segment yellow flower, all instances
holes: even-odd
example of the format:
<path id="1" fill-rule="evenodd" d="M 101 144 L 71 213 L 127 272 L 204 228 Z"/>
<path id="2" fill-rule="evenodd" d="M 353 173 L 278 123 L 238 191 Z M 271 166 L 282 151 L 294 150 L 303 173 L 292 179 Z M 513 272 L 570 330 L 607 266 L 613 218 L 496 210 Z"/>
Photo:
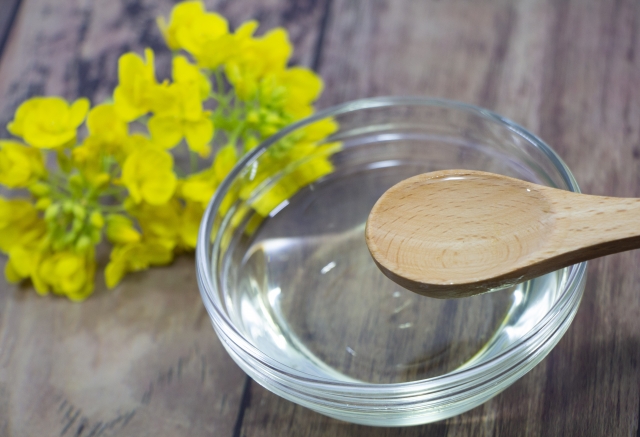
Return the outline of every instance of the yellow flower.
<path id="1" fill-rule="evenodd" d="M 169 24 L 165 21 L 164 17 L 157 17 L 157 23 L 163 35 L 168 46 L 172 50 L 178 50 L 182 48 L 177 39 L 177 30 L 182 27 L 189 27 L 193 21 L 194 17 L 204 13 L 204 4 L 200 1 L 184 1 L 177 4 L 172 8 Z"/>
<path id="2" fill-rule="evenodd" d="M 119 116 L 114 104 L 102 104 L 93 108 L 89 113 L 87 120 L 87 126 L 89 134 L 88 138 L 94 139 L 102 148 L 108 154 L 118 156 L 126 155 L 125 145 L 128 135 L 128 123 Z"/>
<path id="3" fill-rule="evenodd" d="M 43 252 L 37 247 L 33 246 L 21 247 L 16 247 L 8 254 L 9 258 L 5 266 L 5 277 L 9 282 L 16 283 L 26 279 L 31 279 L 35 289 L 39 294 L 43 295 L 47 294 L 49 289 L 39 272 L 40 265 L 43 258 Z"/>
<path id="4" fill-rule="evenodd" d="M 308 116 L 313 112 L 313 108 L 311 104 L 321 93 L 323 86 L 322 80 L 312 71 L 305 68 L 296 67 L 278 71 L 272 75 L 273 84 L 270 93 L 267 92 L 266 100 L 268 101 L 268 95 L 280 94 L 274 97 L 281 99 L 281 105 L 284 111 L 298 119 Z"/>
<path id="5" fill-rule="evenodd" d="M 292 176 L 300 187 L 303 187 L 313 182 L 326 175 L 331 173 L 334 169 L 333 165 L 329 159 L 321 154 L 305 161 L 304 161 L 293 171 Z"/>
<path id="6" fill-rule="evenodd" d="M 240 51 L 244 50 L 245 45 L 250 43 L 252 36 L 258 25 L 257 21 L 252 20 L 244 23 L 232 34 L 226 33 L 215 39 L 210 40 L 204 43 L 202 49 L 198 54 L 197 59 L 198 65 L 213 70 L 225 63 Z"/>
<path id="7" fill-rule="evenodd" d="M 0 183 L 10 188 L 21 188 L 26 187 L 40 178 L 46 175 L 43 157 L 40 151 L 32 148 L 27 147 L 15 141 L 6 141 L 0 140 Z"/>
<path id="8" fill-rule="evenodd" d="M 206 12 L 203 4 L 199 1 L 187 1 L 176 5 L 172 10 L 169 23 L 167 24 L 162 16 L 158 18 L 158 24 L 169 47 L 173 50 L 184 49 L 190 53 L 197 59 L 204 53 L 206 44 L 218 39 L 228 33 L 228 25 L 226 19 L 218 14 Z"/>
<path id="9" fill-rule="evenodd" d="M 113 93 L 115 110 L 122 119 L 126 121 L 132 121 L 150 111 L 158 86 L 155 78 L 154 53 L 149 47 L 145 51 L 146 62 L 137 53 L 129 52 L 119 57 L 118 66 L 119 83 Z"/>
<path id="10" fill-rule="evenodd" d="M 219 150 L 213 163 L 213 166 L 218 183 L 222 182 L 234 167 L 238 160 L 237 152 L 235 146 L 232 144 L 228 144 Z"/>
<path id="11" fill-rule="evenodd" d="M 142 230 L 142 239 L 146 241 L 157 241 L 172 249 L 178 245 L 179 239 L 180 217 L 182 213 L 182 208 L 180 202 L 175 198 L 161 205 L 152 205 L 147 203 L 143 203 L 135 205 L 128 205 L 128 210 L 132 216 L 136 218 Z"/>
<path id="12" fill-rule="evenodd" d="M 210 118 L 210 112 L 202 109 L 200 89 L 197 84 L 181 83 L 174 83 L 168 86 L 163 87 L 157 98 L 154 114 L 149 121 L 148 128 L 154 141 L 165 148 L 172 148 L 185 138 L 190 149 L 204 157 L 210 153 L 209 143 L 213 137 L 214 129 L 213 123 Z"/>
<path id="13" fill-rule="evenodd" d="M 289 174 L 282 177 L 274 183 L 269 186 L 251 201 L 251 207 L 264 217 L 268 216 L 273 210 L 283 202 L 291 197 L 299 190 L 300 186 L 293 175 Z"/>
<path id="14" fill-rule="evenodd" d="M 113 104 L 101 104 L 91 109 L 87 118 L 87 126 L 89 134 L 82 144 L 72 150 L 72 157 L 75 164 L 80 168 L 87 179 L 93 181 L 97 178 L 104 179 L 103 165 L 102 158 L 106 155 L 112 156 L 122 163 L 128 153 L 128 125 L 118 114 Z"/>
<path id="15" fill-rule="evenodd" d="M 113 288 L 118 285 L 126 273 L 143 270 L 151 266 L 169 264 L 173 259 L 173 253 L 172 248 L 168 247 L 160 241 L 148 240 L 142 240 L 121 245 L 115 245 L 111 252 L 110 260 L 105 269 L 105 281 L 108 288 Z"/>
<path id="16" fill-rule="evenodd" d="M 146 135 L 139 133 L 134 133 L 128 137 L 125 143 L 125 147 L 126 153 L 130 153 L 137 150 L 143 150 L 149 148 L 153 149 L 164 150 L 162 146 L 158 144 Z"/>
<path id="17" fill-rule="evenodd" d="M 87 118 L 87 126 L 89 135 L 94 135 L 101 136 L 110 143 L 118 142 L 128 135 L 128 125 L 126 121 L 120 118 L 113 104 L 100 104 L 91 109 Z"/>
<path id="18" fill-rule="evenodd" d="M 199 90 L 200 98 L 202 101 L 208 99 L 211 89 L 211 85 L 209 79 L 202 73 L 198 67 L 188 62 L 186 58 L 182 56 L 177 56 L 173 58 L 172 69 L 172 74 L 174 82 L 179 84 L 183 84 L 197 88 Z"/>
<path id="19" fill-rule="evenodd" d="M 25 200 L 19 199 L 14 199 L 8 200 L 0 197 L 0 248 L 3 252 L 8 253 L 17 246 L 24 246 L 37 243 L 42 240 L 46 231 L 46 223 L 38 216 L 38 212 L 33 204 Z"/>
<path id="20" fill-rule="evenodd" d="M 240 99 L 246 100 L 253 97 L 257 89 L 259 80 L 268 74 L 284 70 L 287 62 L 292 52 L 292 46 L 289 41 L 287 31 L 281 28 L 277 28 L 266 33 L 262 38 L 246 38 L 237 48 L 233 55 L 225 65 L 225 72 Z"/>
<path id="21" fill-rule="evenodd" d="M 57 97 L 37 97 L 28 100 L 21 104 L 17 109 L 14 120 L 7 125 L 9 132 L 24 139 L 29 145 L 39 148 L 55 148 L 67 145 L 75 141 L 77 128 L 83 121 L 89 108 L 89 101 L 84 98 L 78 99 L 70 106 L 64 99 Z"/>
<path id="22" fill-rule="evenodd" d="M 127 203 L 126 206 L 131 215 L 136 218 L 142 229 L 142 233 L 139 238 L 130 238 L 130 242 L 125 242 L 124 232 L 121 233 L 120 243 L 115 246 L 112 251 L 110 261 L 105 270 L 105 279 L 109 288 L 116 286 L 127 272 L 143 270 L 153 265 L 163 265 L 172 261 L 174 254 L 174 250 L 180 241 L 181 219 L 182 213 L 180 204 L 176 199 L 172 199 L 163 205 L 154 206 L 146 203 L 136 204 Z M 129 228 L 128 236 L 133 237 L 133 228 Z M 121 225 L 128 226 L 123 219 Z"/>
<path id="23" fill-rule="evenodd" d="M 202 209 L 206 207 L 217 188 L 237 162 L 238 158 L 235 146 L 232 144 L 228 144 L 220 149 L 216 155 L 214 161 L 210 167 L 200 172 L 191 175 L 181 182 L 179 192 L 180 196 L 189 203 L 199 203 Z"/>
<path id="24" fill-rule="evenodd" d="M 187 202 L 184 210 L 181 216 L 180 237 L 183 246 L 191 250 L 195 249 L 201 220 L 204 213 L 204 207 L 201 203 L 191 202 Z"/>
<path id="25" fill-rule="evenodd" d="M 206 206 L 210 199 L 214 194 L 219 182 L 216 176 L 214 168 L 211 167 L 200 172 L 189 175 L 185 180 L 180 183 L 180 196 L 184 199 L 192 202 L 196 202 Z"/>
<path id="26" fill-rule="evenodd" d="M 141 240 L 141 234 L 134 228 L 133 223 L 128 217 L 118 214 L 112 214 L 107 217 L 107 227 L 106 234 L 109 241 L 115 244 L 124 244 L 137 242 Z"/>
<path id="27" fill-rule="evenodd" d="M 88 137 L 82 145 L 72 150 L 72 158 L 75 165 L 80 171 L 85 180 L 92 186 L 98 188 L 103 188 L 110 182 L 111 178 L 108 172 L 104 172 L 103 164 L 101 159 L 101 152 L 103 148 L 103 144 L 94 137 Z"/>
<path id="28" fill-rule="evenodd" d="M 85 299 L 92 293 L 94 286 L 94 279 L 96 266 L 94 250 L 89 250 L 81 254 L 71 251 L 67 251 L 55 252 L 44 256 L 39 267 L 38 271 L 40 278 L 44 283 L 46 287 L 56 294 L 66 295 L 69 299 L 76 301 L 81 301 Z"/>
<path id="29" fill-rule="evenodd" d="M 281 155 L 263 154 L 255 164 L 255 170 L 248 173 L 243 182 L 238 196 L 242 199 L 249 202 L 254 210 L 264 217 L 268 216 L 275 208 L 295 194 L 303 187 L 332 172 L 334 168 L 329 157 L 341 149 L 341 143 L 330 143 L 317 146 L 315 142 L 306 142 L 298 140 Z M 324 120 L 310 126 L 306 136 L 310 139 L 323 132 L 329 132 L 337 126 L 331 121 L 326 122 Z"/>
<path id="30" fill-rule="evenodd" d="M 154 205 L 159 205 L 165 203 L 170 200 L 175 190 L 177 183 L 177 179 L 173 171 L 173 157 L 166 151 L 149 148 L 133 151 L 125 161 L 122 168 L 122 176 L 121 181 L 127 188 L 131 197 L 136 204 L 144 201 Z"/>
<path id="31" fill-rule="evenodd" d="M 304 128 L 304 135 L 301 140 L 303 142 L 315 142 L 323 140 L 330 135 L 337 131 L 339 127 L 338 123 L 332 118 L 325 118 L 310 124 Z"/>

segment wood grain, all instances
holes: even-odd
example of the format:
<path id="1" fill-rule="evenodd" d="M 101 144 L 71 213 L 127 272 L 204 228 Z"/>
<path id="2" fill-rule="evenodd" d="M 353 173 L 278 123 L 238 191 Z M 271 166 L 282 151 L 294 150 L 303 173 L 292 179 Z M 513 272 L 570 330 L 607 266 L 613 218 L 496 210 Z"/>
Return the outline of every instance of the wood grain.
<path id="1" fill-rule="evenodd" d="M 67 435 L 420 436 L 608 436 L 637 434 L 640 403 L 640 293 L 640 254 L 636 251 L 609 257 L 590 263 L 585 296 L 572 327 L 544 361 L 502 394 L 472 411 L 440 423 L 404 429 L 372 428 L 337 422 L 290 403 L 247 381 L 213 336 L 195 288 L 192 261 L 184 259 L 171 268 L 133 276 L 114 292 L 99 290 L 94 299 L 80 305 L 35 296 L 32 291 L 3 286 L 0 299 L 0 435 Z M 572 169 L 583 190 L 591 194 L 640 198 L 640 4 L 633 0 L 387 0 L 267 1 L 234 0 L 208 3 L 229 15 L 233 23 L 252 16 L 261 19 L 266 28 L 282 23 L 292 32 L 300 62 L 317 66 L 327 85 L 320 106 L 373 95 L 406 94 L 451 98 L 488 107 L 524 125 L 556 149 Z M 156 14 L 169 12 L 171 1 L 78 2 L 71 0 L 24 0 L 0 62 L 0 124 L 4 125 L 21 100 L 37 93 L 60 94 L 70 99 L 82 94 L 98 103 L 115 84 L 115 59 L 126 50 L 162 46 L 153 21 Z M 167 73 L 168 53 L 158 55 L 159 71 Z"/>
<path id="2" fill-rule="evenodd" d="M 640 198 L 640 31 L 640 4 L 632 0 L 609 1 L 581 0 L 466 1 L 359 1 L 333 0 L 318 68 L 328 85 L 321 102 L 325 105 L 373 95 L 408 94 L 456 99 L 485 106 L 515 120 L 550 144 L 570 166 L 583 190 L 591 194 Z M 572 326 L 557 346 L 542 363 L 500 395 L 476 409 L 440 423 L 405 429 L 374 429 L 331 420 L 280 399 L 252 383 L 241 435 L 250 436 L 532 436 L 605 436 L 637 434 L 640 403 L 640 352 L 638 335 L 640 331 L 639 254 L 638 250 L 589 262 L 586 294 Z"/>
<path id="3" fill-rule="evenodd" d="M 0 11 L 3 11 L 0 15 L 0 56 L 2 55 L 3 49 L 8 39 L 10 30 L 17 13 L 20 4 L 20 0 L 0 0 Z"/>
<path id="4" fill-rule="evenodd" d="M 101 436 L 232 436 L 237 422 L 246 376 L 231 360 L 215 336 L 197 289 L 193 257 L 184 256 L 169 267 L 128 276 L 114 291 L 105 290 L 101 275 L 97 279 L 99 285 L 94 297 L 81 304 L 74 304 L 63 299 L 38 297 L 31 288 L 18 288 L 1 282 L 0 302 L 0 435 L 9 437 L 31 435 L 92 437 Z M 70 100 L 83 95 L 98 103 L 108 96 L 117 81 L 117 57 L 128 50 L 141 52 L 146 45 L 156 49 L 159 76 L 167 76 L 170 56 L 155 25 L 155 16 L 169 13 L 173 1 L 129 0 L 101 2 L 80 2 L 72 0 L 23 0 L 0 61 L 0 137 L 8 135 L 4 128 L 19 103 L 33 94 L 62 95 Z M 325 6 L 323 1 L 264 1 L 208 1 L 208 8 L 225 14 L 234 26 L 249 18 L 258 18 L 265 30 L 282 24 L 288 29 L 296 49 L 295 62 L 310 66 L 314 61 L 319 29 Z"/>
<path id="5" fill-rule="evenodd" d="M 152 47 L 156 52 L 156 66 L 159 79 L 170 74 L 170 56 L 155 22 L 157 15 L 168 16 L 174 1 L 128 0 L 101 3 L 46 0 L 24 0 L 0 64 L 0 125 L 4 127 L 19 103 L 30 96 L 39 94 L 60 95 L 68 99 L 80 96 L 88 97 L 94 103 L 99 103 L 109 96 L 117 82 L 117 60 L 120 55 L 131 50 L 141 53 L 144 47 Z M 313 64 L 319 35 L 318 31 L 325 7 L 325 1 L 299 0 L 295 1 L 273 0 L 258 2 L 250 0 L 234 1 L 206 1 L 208 9 L 217 11 L 229 19 L 232 28 L 249 19 L 259 19 L 261 26 L 257 33 L 279 26 L 286 26 L 295 47 L 292 62 L 308 66 Z M 2 134 L 7 135 L 3 127 Z"/>

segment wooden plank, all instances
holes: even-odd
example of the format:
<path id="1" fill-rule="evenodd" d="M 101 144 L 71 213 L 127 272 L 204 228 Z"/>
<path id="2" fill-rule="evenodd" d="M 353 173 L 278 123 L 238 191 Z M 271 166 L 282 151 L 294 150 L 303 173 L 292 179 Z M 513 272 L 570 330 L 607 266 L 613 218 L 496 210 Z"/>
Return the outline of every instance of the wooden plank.
<path id="1" fill-rule="evenodd" d="M 20 0 L 0 0 L 0 56 L 2 55 L 3 49 L 9 36 L 9 34 L 20 4 Z"/>
<path id="2" fill-rule="evenodd" d="M 215 336 L 197 289 L 193 257 L 182 256 L 170 267 L 130 275 L 115 291 L 108 291 L 101 285 L 89 300 L 81 304 L 74 304 L 63 299 L 38 297 L 32 290 L 0 284 L 0 434 L 4 436 L 43 435 L 70 436 L 232 436 L 239 411 L 239 405 L 246 376 L 231 360 Z M 4 126 L 21 100 L 36 94 L 61 95 L 69 99 L 86 95 L 96 104 L 106 97 L 116 84 L 117 56 L 129 50 L 142 51 L 146 45 L 157 50 L 158 71 L 167 75 L 170 56 L 155 25 L 155 16 L 170 12 L 173 1 L 131 0 L 120 2 L 78 2 L 71 0 L 24 0 L 0 64 L 0 125 Z M 225 14 L 234 26 L 249 18 L 259 18 L 265 30 L 282 24 L 289 30 L 296 49 L 296 61 L 311 66 L 325 2 L 237 1 L 208 1 L 208 8 Z"/>
<path id="3" fill-rule="evenodd" d="M 157 53 L 156 57 L 158 77 L 166 77 L 170 72 L 170 52 L 166 49 L 155 20 L 158 15 L 168 16 L 174 2 L 167 0 L 157 2 L 149 0 L 129 0 L 125 2 L 105 2 L 99 5 L 86 2 L 35 0 L 25 0 L 15 24 L 16 29 L 5 49 L 5 54 L 0 61 L 0 95 L 4 99 L 0 105 L 0 122 L 2 134 L 7 135 L 4 128 L 19 103 L 29 96 L 41 94 L 60 95 L 66 98 L 87 97 L 94 103 L 99 103 L 109 96 L 117 82 L 117 58 L 130 49 L 142 53 L 143 47 L 152 47 Z M 261 24 L 258 33 L 280 26 L 286 27 L 295 46 L 292 62 L 308 66 L 312 66 L 318 35 L 317 29 L 324 10 L 324 0 L 288 2 L 283 0 L 271 0 L 260 2 L 250 0 L 234 1 L 213 0 L 205 2 L 209 10 L 215 10 L 225 15 L 233 28 L 248 19 L 258 19 Z"/>
<path id="4" fill-rule="evenodd" d="M 639 46 L 640 4 L 631 0 L 612 1 L 578 0 L 469 1 L 465 0 L 415 2 L 408 0 L 347 1 L 333 0 L 318 70 L 328 85 L 321 101 L 324 106 L 367 96 L 399 94 L 449 98 L 486 106 L 520 123 L 550 143 L 568 163 L 586 193 L 640 197 L 640 89 Z M 332 420 L 278 398 L 254 383 L 250 386 L 241 435 L 250 436 L 503 436 L 636 435 L 640 400 L 640 350 L 636 333 L 640 331 L 640 302 L 638 294 L 640 253 L 634 251 L 590 262 L 585 295 L 575 321 L 560 343 L 540 365 L 497 397 L 467 413 L 436 424 L 400 429 L 363 427 Z"/>

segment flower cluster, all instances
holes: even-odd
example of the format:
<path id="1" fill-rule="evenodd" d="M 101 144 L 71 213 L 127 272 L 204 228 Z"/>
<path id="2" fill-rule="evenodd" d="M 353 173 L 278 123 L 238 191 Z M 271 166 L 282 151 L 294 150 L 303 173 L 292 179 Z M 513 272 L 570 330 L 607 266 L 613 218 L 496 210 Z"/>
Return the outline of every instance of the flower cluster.
<path id="1" fill-rule="evenodd" d="M 133 52 L 121 55 L 118 65 L 118 84 L 110 101 L 92 107 L 84 97 L 70 103 L 58 97 L 35 97 L 21 104 L 6 129 L 20 140 L 0 140 L 0 183 L 11 189 L 28 191 L 29 198 L 0 198 L 0 249 L 9 256 L 4 274 L 11 283 L 29 279 L 39 294 L 55 293 L 79 301 L 93 293 L 96 268 L 96 247 L 105 237 L 112 246 L 104 277 L 109 288 L 116 286 L 127 273 L 170 263 L 178 253 L 195 249 L 200 219 L 211 196 L 242 155 L 285 126 L 313 112 L 313 103 L 322 90 L 322 82 L 310 69 L 286 66 L 293 50 L 285 29 L 275 29 L 259 37 L 253 36 L 259 24 L 250 20 L 231 33 L 224 17 L 206 10 L 200 1 L 188 1 L 175 5 L 168 22 L 160 17 L 157 22 L 173 55 L 171 80 L 157 81 L 152 50 L 146 49 L 143 57 Z M 308 157 L 296 170 L 262 195 L 252 200 L 251 206 L 259 217 L 268 215 L 273 208 L 307 184 L 332 171 L 327 145 L 317 145 L 337 127 L 331 120 L 313 124 L 303 133 L 280 142 L 263 161 L 255 176 L 234 194 L 246 200 L 260 181 L 292 162 Z M 178 156 L 187 157 L 182 168 Z"/>

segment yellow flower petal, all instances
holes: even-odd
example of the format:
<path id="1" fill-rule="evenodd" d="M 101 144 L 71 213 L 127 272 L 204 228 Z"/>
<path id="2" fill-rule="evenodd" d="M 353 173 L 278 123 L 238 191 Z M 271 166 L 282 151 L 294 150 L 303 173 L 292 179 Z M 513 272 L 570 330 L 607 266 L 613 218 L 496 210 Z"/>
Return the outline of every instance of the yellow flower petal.
<path id="1" fill-rule="evenodd" d="M 201 219 L 204 212 L 204 208 L 201 204 L 188 202 L 186 205 L 184 212 L 182 216 L 182 221 L 180 231 L 181 240 L 186 247 L 190 249 L 195 249 L 197 242 L 198 233 Z"/>
<path id="2" fill-rule="evenodd" d="M 214 161 L 213 166 L 217 180 L 220 182 L 225 178 L 235 165 L 238 159 L 236 149 L 234 145 L 230 144 L 221 148 L 218 152 Z"/>
<path id="3" fill-rule="evenodd" d="M 132 152 L 127 158 L 123 166 L 121 179 L 135 203 L 143 201 L 147 202 L 153 205 L 159 205 L 168 202 L 172 197 L 177 185 L 177 179 L 173 171 L 173 157 L 167 152 L 162 150 L 147 148 L 148 149 L 139 150 Z"/>
<path id="4" fill-rule="evenodd" d="M 13 122 L 9 123 L 8 128 L 13 134 L 24 138 L 25 142 L 37 148 L 55 148 L 67 145 L 75 139 L 78 126 L 82 123 L 88 109 L 88 100 L 80 99 L 71 106 L 63 99 L 56 97 L 38 97 L 25 102 L 19 107 Z"/>
<path id="5" fill-rule="evenodd" d="M 206 205 L 215 192 L 218 183 L 215 172 L 212 167 L 201 172 L 193 174 L 186 178 L 182 183 L 180 187 L 180 194 L 183 199 L 193 202 L 198 202 L 204 205 Z"/>
<path id="6" fill-rule="evenodd" d="M 279 83 L 286 88 L 284 103 L 284 109 L 297 118 L 309 115 L 310 108 L 309 106 L 321 93 L 323 86 L 322 80 L 315 73 L 310 70 L 305 68 L 296 67 L 282 71 L 278 76 Z"/>
<path id="7" fill-rule="evenodd" d="M 90 135 L 107 135 L 115 137 L 125 137 L 128 133 L 128 124 L 122 119 L 118 115 L 113 104 L 100 104 L 91 109 L 87 118 L 87 127 Z"/>
<path id="8" fill-rule="evenodd" d="M 253 36 L 259 25 L 258 21 L 254 20 L 250 20 L 241 24 L 236 31 L 235 34 L 238 40 L 243 41 L 247 40 Z"/>
<path id="9" fill-rule="evenodd" d="M 214 130 L 213 122 L 206 116 L 203 118 L 194 122 L 185 122 L 184 129 L 187 143 L 190 149 L 204 157 L 205 157 L 209 154 L 210 150 L 208 146 L 213 136 Z"/>
<path id="10" fill-rule="evenodd" d="M 13 266 L 11 260 L 8 260 L 6 264 L 5 265 L 5 277 L 8 282 L 13 283 L 17 283 L 23 280 L 24 279 Z"/>
<path id="11" fill-rule="evenodd" d="M 118 69 L 119 83 L 114 92 L 114 107 L 120 117 L 126 121 L 132 121 L 150 111 L 154 96 L 157 91 L 158 85 L 155 78 L 154 55 L 152 49 L 145 49 L 145 55 L 146 59 L 144 60 L 138 55 L 134 53 L 127 53 L 121 56 L 118 62 Z"/>
<path id="12" fill-rule="evenodd" d="M 159 205 L 167 202 L 172 196 L 177 184 L 177 178 L 172 173 L 166 175 L 166 177 L 162 179 L 156 178 L 149 178 L 142 184 L 141 191 L 142 198 L 147 202 L 153 205 Z"/>
<path id="13" fill-rule="evenodd" d="M 152 265 L 162 265 L 170 263 L 173 259 L 173 248 L 155 240 L 142 240 L 142 241 L 130 243 L 123 245 L 115 245 L 111 252 L 110 260 L 105 269 L 105 281 L 108 288 L 112 288 L 119 284 L 127 272 L 133 272 L 145 269 Z"/>
<path id="14" fill-rule="evenodd" d="M 172 75 L 175 82 L 178 83 L 196 87 L 200 91 L 200 100 L 206 100 L 209 96 L 211 89 L 211 85 L 209 79 L 201 72 L 199 68 L 192 64 L 183 56 L 176 56 L 173 60 L 173 71 Z"/>
<path id="15" fill-rule="evenodd" d="M 35 109 L 39 105 L 40 98 L 32 98 L 27 100 L 20 105 L 17 110 L 13 121 L 8 123 L 7 130 L 12 134 L 19 137 L 24 137 L 24 123 L 27 115 Z"/>
<path id="16" fill-rule="evenodd" d="M 6 253 L 12 251 L 15 247 L 28 245 L 40 241 L 46 231 L 46 226 L 43 220 L 39 217 L 35 206 L 26 200 L 18 199 L 7 200 L 0 197 L 0 249 Z"/>
<path id="17" fill-rule="evenodd" d="M 136 242 L 141 240 L 141 234 L 134 228 L 133 223 L 128 217 L 118 214 L 112 214 L 107 217 L 107 225 L 106 234 L 109 241 L 115 244 L 122 244 Z"/>
<path id="18" fill-rule="evenodd" d="M 69 113 L 70 121 L 69 119 L 70 124 L 77 127 L 83 122 L 89 110 L 90 104 L 89 100 L 85 98 L 78 98 L 70 107 L 70 115 Z"/>
<path id="19" fill-rule="evenodd" d="M 285 68 L 288 60 L 291 55 L 293 48 L 289 40 L 287 31 L 283 28 L 276 28 L 266 33 L 259 41 L 260 42 L 259 49 L 263 49 L 266 63 L 265 65 L 266 73 L 270 71 L 276 71 Z"/>
<path id="20" fill-rule="evenodd" d="M 80 254 L 70 251 L 66 251 L 56 252 L 46 255 L 43 259 L 38 269 L 38 273 L 44 286 L 55 293 L 67 296 L 70 300 L 79 301 L 85 299 L 93 290 L 93 284 L 95 273 L 95 253 L 91 250 L 84 254 Z"/>
<path id="21" fill-rule="evenodd" d="M 338 130 L 339 126 L 337 122 L 332 118 L 326 118 L 310 124 L 304 129 L 304 136 L 303 141 L 308 142 L 314 142 L 318 141 L 323 140 L 328 136 L 332 134 Z"/>
<path id="22" fill-rule="evenodd" d="M 23 188 L 28 186 L 41 177 L 46 176 L 46 170 L 42 154 L 39 150 L 25 146 L 15 141 L 6 141 L 0 140 L 0 183 L 10 188 Z"/>
<path id="23" fill-rule="evenodd" d="M 298 191 L 300 187 L 292 175 L 286 175 L 268 188 L 255 199 L 251 204 L 252 208 L 256 210 L 261 215 L 265 217 L 269 215 L 273 210 L 283 202 L 291 197 Z"/>
<path id="24" fill-rule="evenodd" d="M 176 34 L 177 30 L 184 27 L 189 27 L 194 17 L 204 14 L 205 10 L 203 3 L 200 1 L 185 1 L 175 5 L 171 12 L 169 24 L 162 17 L 158 19 L 158 24 L 163 35 L 170 49 L 175 50 L 182 48 L 177 39 Z"/>
<path id="25" fill-rule="evenodd" d="M 169 149 L 177 145 L 183 137 L 183 128 L 180 120 L 172 116 L 168 116 L 154 115 L 149 119 L 148 128 L 154 142 L 164 149 Z"/>
<path id="26" fill-rule="evenodd" d="M 105 281 L 108 288 L 111 289 L 118 285 L 120 283 L 126 272 L 125 271 L 126 267 L 125 263 L 120 260 L 116 261 L 111 260 L 105 268 Z"/>
<path id="27" fill-rule="evenodd" d="M 204 51 L 207 43 L 214 41 L 228 33 L 228 27 L 227 20 L 219 14 L 213 13 L 200 13 L 192 15 L 190 22 L 177 27 L 175 31 L 176 39 L 181 47 L 191 53 L 197 60 Z"/>

